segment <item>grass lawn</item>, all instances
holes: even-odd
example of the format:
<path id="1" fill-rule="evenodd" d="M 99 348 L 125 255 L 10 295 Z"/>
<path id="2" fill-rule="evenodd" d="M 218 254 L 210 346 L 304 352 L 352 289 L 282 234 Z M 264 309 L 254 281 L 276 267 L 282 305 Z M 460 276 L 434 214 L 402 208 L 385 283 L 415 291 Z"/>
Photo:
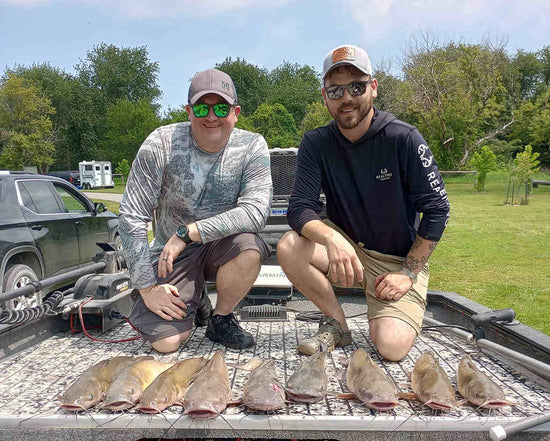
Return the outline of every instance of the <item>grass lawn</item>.
<path id="1" fill-rule="evenodd" d="M 445 178 L 451 204 L 451 217 L 443 237 L 430 260 L 430 289 L 456 292 L 490 308 L 514 308 L 518 320 L 550 336 L 549 314 L 550 310 L 550 186 L 540 186 L 534 190 L 528 205 L 516 206 L 505 205 L 507 184 L 505 175 L 489 175 L 485 192 L 478 192 L 473 189 L 471 177 Z M 550 180 L 550 173 L 539 173 L 537 179 Z"/>
<path id="2" fill-rule="evenodd" d="M 493 309 L 512 308 L 516 311 L 517 320 L 550 336 L 550 186 L 540 186 L 534 190 L 528 205 L 516 206 L 504 205 L 507 188 L 507 176 L 503 173 L 492 173 L 487 178 L 486 191 L 480 192 L 473 189 L 473 176 L 446 176 L 445 180 L 451 204 L 451 217 L 443 237 L 430 260 L 430 289 L 455 292 Z M 118 202 L 102 201 L 113 212 L 118 213 Z M 538 173 L 534 178 L 550 181 L 550 173 Z"/>

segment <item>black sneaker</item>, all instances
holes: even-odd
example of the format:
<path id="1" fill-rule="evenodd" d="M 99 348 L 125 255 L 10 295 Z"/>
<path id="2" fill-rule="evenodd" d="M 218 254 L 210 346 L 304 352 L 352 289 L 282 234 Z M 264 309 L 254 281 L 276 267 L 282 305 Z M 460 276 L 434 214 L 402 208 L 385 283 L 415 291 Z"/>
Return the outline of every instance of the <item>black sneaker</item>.
<path id="1" fill-rule="evenodd" d="M 208 294 L 203 292 L 200 302 L 198 306 L 194 320 L 195 327 L 202 327 L 207 325 L 212 309 L 213 309 Z"/>
<path id="2" fill-rule="evenodd" d="M 252 334 L 246 331 L 240 326 L 238 321 L 233 313 L 228 314 L 230 315 L 210 315 L 207 326 L 206 335 L 212 341 L 220 343 L 226 347 L 234 349 L 243 349 L 251 347 L 255 344 Z"/>

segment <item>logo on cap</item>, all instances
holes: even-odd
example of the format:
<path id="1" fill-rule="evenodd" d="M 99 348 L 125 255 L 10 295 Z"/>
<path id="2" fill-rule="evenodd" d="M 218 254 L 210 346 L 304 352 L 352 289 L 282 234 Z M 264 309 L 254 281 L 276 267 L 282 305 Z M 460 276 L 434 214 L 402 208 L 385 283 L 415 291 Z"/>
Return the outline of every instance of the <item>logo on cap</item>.
<path id="1" fill-rule="evenodd" d="M 333 51 L 332 59 L 332 63 L 335 63 L 339 61 L 346 60 L 355 60 L 355 49 L 348 47 L 343 47 Z"/>
<path id="2" fill-rule="evenodd" d="M 229 91 L 231 90 L 230 87 L 229 83 L 223 81 L 221 82 L 222 88 L 223 89 L 225 89 Z"/>

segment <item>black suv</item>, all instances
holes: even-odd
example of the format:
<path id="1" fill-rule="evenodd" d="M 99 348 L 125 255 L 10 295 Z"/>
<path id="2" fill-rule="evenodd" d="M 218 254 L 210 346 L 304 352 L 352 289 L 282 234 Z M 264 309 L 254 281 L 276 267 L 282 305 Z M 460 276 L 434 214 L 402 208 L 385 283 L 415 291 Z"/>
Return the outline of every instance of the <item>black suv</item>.
<path id="1" fill-rule="evenodd" d="M 119 220 L 117 215 L 106 210 L 104 204 L 95 204 L 76 188 L 65 180 L 50 176 L 0 170 L 0 292 L 5 292 L 25 285 L 34 280 L 40 280 L 91 264 L 94 255 L 100 250 L 95 242 L 113 242 L 120 246 L 119 229 Z M 47 291 L 8 301 L 1 306 L 8 309 L 19 309 L 40 304 L 43 297 L 57 287 L 53 286 Z"/>

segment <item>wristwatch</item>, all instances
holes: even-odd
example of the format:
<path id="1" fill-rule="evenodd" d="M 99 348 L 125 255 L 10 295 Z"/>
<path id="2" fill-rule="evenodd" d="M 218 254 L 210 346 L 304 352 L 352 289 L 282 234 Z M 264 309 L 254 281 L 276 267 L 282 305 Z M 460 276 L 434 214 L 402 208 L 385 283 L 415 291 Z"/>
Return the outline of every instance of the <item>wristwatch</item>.
<path id="1" fill-rule="evenodd" d="M 178 226 L 175 233 L 178 238 L 179 238 L 188 245 L 193 242 L 189 235 L 189 229 L 187 225 L 183 224 Z"/>
<path id="2" fill-rule="evenodd" d="M 413 272 L 406 268 L 402 267 L 399 271 L 400 272 L 407 276 L 412 280 L 413 284 L 415 283 L 417 278 L 417 274 Z"/>

